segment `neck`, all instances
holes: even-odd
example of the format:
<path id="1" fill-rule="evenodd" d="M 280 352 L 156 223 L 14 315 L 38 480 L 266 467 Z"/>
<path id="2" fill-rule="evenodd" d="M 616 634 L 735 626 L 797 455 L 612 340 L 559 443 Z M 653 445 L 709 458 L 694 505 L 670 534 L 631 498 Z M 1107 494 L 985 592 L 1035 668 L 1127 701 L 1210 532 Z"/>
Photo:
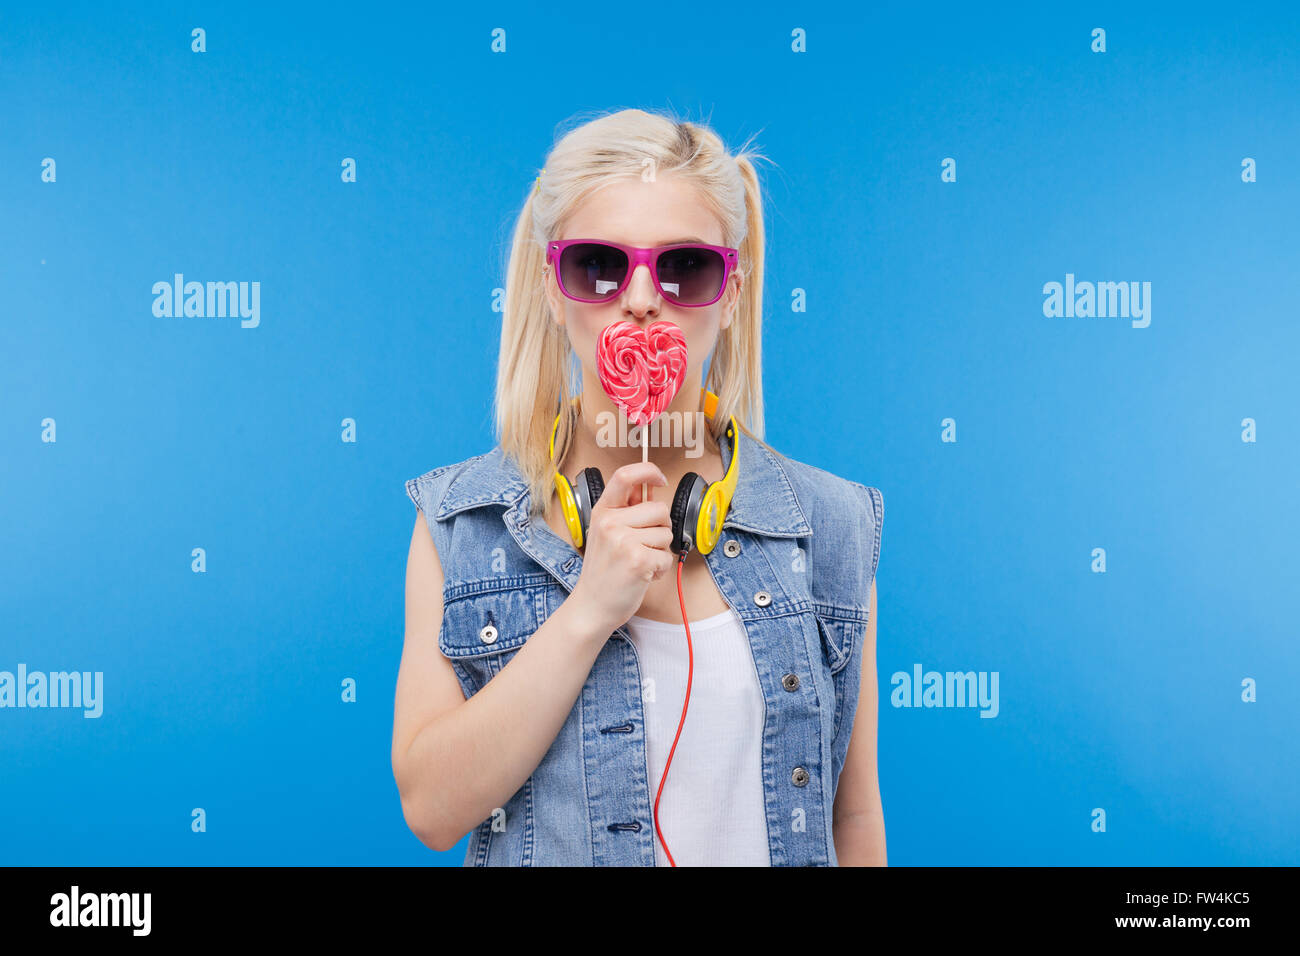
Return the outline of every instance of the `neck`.
<path id="1" fill-rule="evenodd" d="M 571 477 L 585 467 L 597 466 L 606 480 L 621 466 L 643 460 L 642 441 L 649 441 L 648 459 L 663 471 L 669 483 L 666 489 L 649 489 L 653 500 L 670 499 L 680 478 L 688 472 L 696 472 L 710 482 L 722 478 L 721 452 L 711 430 L 712 420 L 704 415 L 700 380 L 687 378 L 669 406 L 644 429 L 630 424 L 621 409 L 611 400 L 597 381 L 585 381 L 574 435 L 564 459 L 562 471 Z"/>

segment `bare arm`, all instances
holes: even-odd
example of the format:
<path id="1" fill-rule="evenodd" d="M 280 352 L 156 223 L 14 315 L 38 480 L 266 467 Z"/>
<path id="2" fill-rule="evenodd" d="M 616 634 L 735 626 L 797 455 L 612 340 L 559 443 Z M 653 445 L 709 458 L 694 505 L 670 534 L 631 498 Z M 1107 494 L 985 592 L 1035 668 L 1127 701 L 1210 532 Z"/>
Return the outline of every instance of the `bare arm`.
<path id="1" fill-rule="evenodd" d="M 845 764 L 840 776 L 833 812 L 833 837 L 840 866 L 887 866 L 883 812 L 877 773 L 877 746 L 876 589 L 873 579 L 869 598 L 870 604 L 869 619 L 861 649 L 862 655 L 859 698 Z"/>
<path id="2" fill-rule="evenodd" d="M 443 571 L 423 514 L 418 509 L 407 564 L 405 640 L 396 687 L 392 763 L 406 823 L 423 843 L 443 852 L 509 800 L 542 760 L 564 724 L 610 631 L 577 610 L 571 598 L 565 601 L 478 693 L 466 700 L 449 661 L 437 648 L 443 613 Z"/>

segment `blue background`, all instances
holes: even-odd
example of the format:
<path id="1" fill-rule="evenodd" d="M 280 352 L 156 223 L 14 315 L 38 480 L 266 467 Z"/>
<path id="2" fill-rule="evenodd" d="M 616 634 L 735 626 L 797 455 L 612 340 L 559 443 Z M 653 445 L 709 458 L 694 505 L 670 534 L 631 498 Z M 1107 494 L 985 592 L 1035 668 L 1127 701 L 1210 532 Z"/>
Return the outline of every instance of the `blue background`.
<path id="1" fill-rule="evenodd" d="M 1297 611 L 1298 465 L 1300 34 L 1294 5 L 963 9 L 785 5 L 599 6 L 591 18 L 518 3 L 476 7 L 141 5 L 8 5 L 0 23 L 0 669 L 104 671 L 105 715 L 89 721 L 76 710 L 0 710 L 0 862 L 16 864 L 460 864 L 464 847 L 432 854 L 405 827 L 390 764 L 394 682 L 403 638 L 404 567 L 414 516 L 403 480 L 488 449 L 500 315 L 492 310 L 514 219 L 552 142 L 583 113 L 637 105 L 711 123 L 733 149 L 757 132 L 768 194 L 764 366 L 769 441 L 788 455 L 883 490 L 885 505 L 879 587 L 880 775 L 891 864 L 1300 864 Z M 154 318 L 152 284 L 178 272 L 191 279 L 261 281 L 261 321 Z M 1000 672 L 1000 711 L 891 708 L 889 675 L 924 669 Z M 1044 317 L 1042 285 L 1077 279 L 1152 282 L 1152 322 Z M 808 30 L 808 53 L 790 52 L 792 28 Z M 358 182 L 340 182 L 341 158 L 357 159 Z M 507 29 L 507 54 L 490 52 L 492 28 Z M 191 53 L 191 28 L 207 29 L 207 53 Z M 340 702 L 343 678 L 358 680 L 358 703 Z M 1090 52 L 1092 28 L 1107 29 L 1107 53 Z M 957 159 L 957 183 L 940 182 L 942 158 Z M 191 572 L 191 548 L 207 549 L 207 573 Z M 1107 549 L 1107 573 L 1091 573 L 1092 548 Z M 206 808 L 207 833 L 190 832 L 192 808 Z M 1244 417 L 1258 421 L 1258 443 L 1240 441 Z M 57 444 L 39 440 L 44 417 L 57 420 Z M 342 419 L 357 420 L 358 442 L 340 442 Z M 1240 701 L 1245 677 L 1258 680 L 1258 703 Z M 1258 183 L 1241 182 L 1245 156 L 1258 161 Z M 1107 833 L 1091 832 L 1092 808 L 1107 810 Z M 939 441 L 945 417 L 957 420 L 957 443 Z M 57 183 L 40 181 L 45 156 L 57 160 Z M 807 313 L 790 310 L 793 289 L 807 290 Z"/>

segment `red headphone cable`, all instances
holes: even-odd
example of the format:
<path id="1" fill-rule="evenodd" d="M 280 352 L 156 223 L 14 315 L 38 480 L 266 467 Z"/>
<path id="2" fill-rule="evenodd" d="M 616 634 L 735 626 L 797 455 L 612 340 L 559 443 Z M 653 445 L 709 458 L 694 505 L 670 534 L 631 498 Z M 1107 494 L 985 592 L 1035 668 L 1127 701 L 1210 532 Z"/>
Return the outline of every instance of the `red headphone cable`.
<path id="1" fill-rule="evenodd" d="M 693 650 L 682 588 L 681 571 L 686 558 L 686 550 L 680 553 L 676 571 L 677 588 L 688 647 L 688 676 L 683 707 L 676 734 L 668 756 L 655 799 L 654 810 L 654 819 L 655 829 L 672 868 L 676 866 L 659 826 L 658 815 L 658 806 L 668 774 L 672 759 L 685 719 L 688 707 L 693 673 Z"/>

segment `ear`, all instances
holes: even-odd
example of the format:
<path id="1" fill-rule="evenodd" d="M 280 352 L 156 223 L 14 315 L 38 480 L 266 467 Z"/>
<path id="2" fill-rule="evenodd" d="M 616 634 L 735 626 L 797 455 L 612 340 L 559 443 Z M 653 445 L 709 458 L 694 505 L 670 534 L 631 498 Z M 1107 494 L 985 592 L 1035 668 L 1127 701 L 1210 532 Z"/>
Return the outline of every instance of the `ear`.
<path id="1" fill-rule="evenodd" d="M 552 271 L 549 266 L 543 266 L 544 271 L 542 276 L 543 284 L 543 290 L 549 309 L 551 319 L 557 326 L 564 327 L 564 314 L 563 297 L 559 294 Z"/>
<path id="2" fill-rule="evenodd" d="M 723 317 L 719 330 L 728 328 L 733 320 L 738 306 L 743 279 L 742 275 L 738 272 L 733 272 L 727 295 L 724 299 Z"/>

